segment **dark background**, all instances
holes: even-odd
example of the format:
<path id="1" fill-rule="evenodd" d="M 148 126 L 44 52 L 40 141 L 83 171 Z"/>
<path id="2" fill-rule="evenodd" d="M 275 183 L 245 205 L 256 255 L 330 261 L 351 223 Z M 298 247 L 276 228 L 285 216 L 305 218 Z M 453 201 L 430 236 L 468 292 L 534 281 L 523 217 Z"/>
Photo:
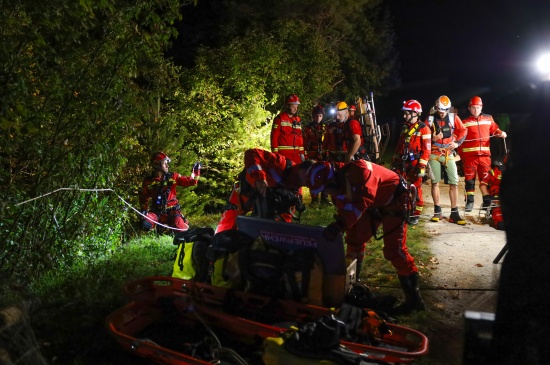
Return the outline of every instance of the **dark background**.
<path id="1" fill-rule="evenodd" d="M 467 102 L 472 96 L 479 95 L 484 101 L 484 111 L 490 114 L 511 113 L 513 119 L 526 112 L 525 108 L 533 94 L 532 84 L 539 78 L 534 66 L 537 56 L 545 51 L 550 51 L 550 1 L 533 0 L 519 1 L 504 0 L 500 1 L 464 0 L 459 1 L 433 0 L 414 1 L 410 0 L 390 0 L 389 8 L 394 18 L 396 37 L 396 48 L 399 53 L 401 83 L 380 99 L 379 111 L 389 117 L 395 109 L 395 118 L 400 119 L 400 106 L 404 100 L 415 99 L 420 100 L 425 114 L 433 104 L 436 98 L 443 94 L 449 96 L 454 106 L 458 108 L 461 118 L 467 117 Z"/>

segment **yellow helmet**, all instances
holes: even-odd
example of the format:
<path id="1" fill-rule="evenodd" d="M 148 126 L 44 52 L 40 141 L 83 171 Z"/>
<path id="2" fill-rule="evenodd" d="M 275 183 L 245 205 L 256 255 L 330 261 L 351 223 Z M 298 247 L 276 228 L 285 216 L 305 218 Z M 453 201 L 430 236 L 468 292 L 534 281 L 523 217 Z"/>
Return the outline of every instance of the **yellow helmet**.
<path id="1" fill-rule="evenodd" d="M 342 102 L 338 102 L 335 107 L 336 107 L 336 111 L 348 110 L 348 106 L 346 102 L 340 101 Z"/>

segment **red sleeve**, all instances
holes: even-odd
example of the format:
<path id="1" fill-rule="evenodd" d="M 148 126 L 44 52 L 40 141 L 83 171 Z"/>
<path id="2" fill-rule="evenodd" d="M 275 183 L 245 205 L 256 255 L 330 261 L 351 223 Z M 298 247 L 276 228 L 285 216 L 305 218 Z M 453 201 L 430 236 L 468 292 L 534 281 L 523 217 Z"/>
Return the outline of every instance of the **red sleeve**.
<path id="1" fill-rule="evenodd" d="M 281 115 L 278 115 L 274 120 L 273 122 L 270 139 L 271 139 L 271 151 L 274 152 L 278 152 L 279 142 L 281 123 Z"/>
<path id="2" fill-rule="evenodd" d="M 353 119 L 350 123 L 350 129 L 352 133 L 352 134 L 356 134 L 362 136 L 362 131 L 360 123 L 357 120 Z"/>
<path id="3" fill-rule="evenodd" d="M 174 177 L 177 186 L 187 187 L 190 186 L 195 186 L 198 184 L 198 180 L 193 179 L 189 176 L 185 176 L 181 175 L 178 173 L 174 173 Z"/>
<path id="4" fill-rule="evenodd" d="M 256 181 L 268 180 L 262 165 L 264 161 L 264 151 L 259 149 L 250 149 L 245 152 L 244 158 L 245 166 L 246 178 L 249 183 L 254 187 Z"/>
<path id="5" fill-rule="evenodd" d="M 421 155 L 419 159 L 419 164 L 421 168 L 424 168 L 427 164 L 429 160 L 431 152 L 431 137 L 432 139 L 430 127 L 426 124 L 421 130 L 421 138 L 422 138 L 421 142 L 422 150 Z"/>
<path id="6" fill-rule="evenodd" d="M 467 130 L 458 115 L 455 115 L 454 127 L 454 131 L 455 139 L 454 141 L 460 145 L 464 140 L 465 139 L 467 134 Z"/>
<path id="7" fill-rule="evenodd" d="M 497 132 L 501 131 L 498 125 L 490 115 L 489 117 L 491 121 L 490 132 L 491 135 L 493 135 Z"/>

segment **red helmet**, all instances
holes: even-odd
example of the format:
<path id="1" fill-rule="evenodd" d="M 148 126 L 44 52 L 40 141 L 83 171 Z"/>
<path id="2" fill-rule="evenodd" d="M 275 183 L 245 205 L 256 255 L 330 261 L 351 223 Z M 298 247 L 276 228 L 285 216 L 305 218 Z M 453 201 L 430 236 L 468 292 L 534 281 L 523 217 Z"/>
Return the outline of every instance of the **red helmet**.
<path id="1" fill-rule="evenodd" d="M 291 94 L 287 96 L 286 100 L 286 104 L 292 105 L 290 104 L 300 105 L 300 101 L 297 95 L 295 94 Z"/>
<path id="2" fill-rule="evenodd" d="M 483 106 L 482 100 L 479 96 L 475 96 L 470 99 L 468 107 L 469 106 L 476 105 Z"/>
<path id="3" fill-rule="evenodd" d="M 155 152 L 151 157 L 151 164 L 153 167 L 159 165 L 165 160 L 167 160 L 167 162 L 171 162 L 171 159 L 163 152 L 158 151 L 160 152 Z"/>
<path id="4" fill-rule="evenodd" d="M 356 110 L 355 104 L 354 106 L 353 104 L 349 106 L 349 110 L 357 111 Z"/>
<path id="5" fill-rule="evenodd" d="M 310 193 L 317 194 L 321 192 L 324 188 L 327 180 L 332 178 L 334 174 L 334 167 L 331 163 L 327 162 L 317 162 L 312 165 L 308 171 L 306 179 L 306 186 L 310 189 Z"/>
<path id="6" fill-rule="evenodd" d="M 322 106 L 318 105 L 319 106 L 315 106 L 312 111 L 312 115 L 315 116 L 319 114 L 323 114 L 324 116 L 324 108 Z"/>
<path id="7" fill-rule="evenodd" d="M 420 114 L 422 112 L 422 108 L 420 103 L 416 100 L 412 99 L 414 100 L 409 100 L 404 102 L 402 109 L 404 111 L 410 111 L 415 112 L 418 114 Z"/>

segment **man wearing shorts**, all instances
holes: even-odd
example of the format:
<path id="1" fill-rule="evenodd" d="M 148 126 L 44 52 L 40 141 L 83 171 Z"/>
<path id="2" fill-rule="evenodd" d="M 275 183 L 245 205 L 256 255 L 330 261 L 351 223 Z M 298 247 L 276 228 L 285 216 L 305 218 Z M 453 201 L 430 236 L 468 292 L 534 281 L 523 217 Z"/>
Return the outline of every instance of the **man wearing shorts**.
<path id="1" fill-rule="evenodd" d="M 431 192 L 434 203 L 434 215 L 431 219 L 432 222 L 438 222 L 442 217 L 442 212 L 440 204 L 440 193 L 439 184 L 442 179 L 449 185 L 449 194 L 451 205 L 451 213 L 449 219 L 450 223 L 455 223 L 459 225 L 465 225 L 466 221 L 460 217 L 457 206 L 458 196 L 458 175 L 455 157 L 455 150 L 465 139 L 467 131 L 461 120 L 456 113 L 450 113 L 451 105 L 450 99 L 446 96 L 442 95 L 435 101 L 435 112 L 429 116 L 426 122 L 430 127 L 432 131 L 431 153 L 429 163 L 432 173 L 430 177 L 432 185 Z"/>

